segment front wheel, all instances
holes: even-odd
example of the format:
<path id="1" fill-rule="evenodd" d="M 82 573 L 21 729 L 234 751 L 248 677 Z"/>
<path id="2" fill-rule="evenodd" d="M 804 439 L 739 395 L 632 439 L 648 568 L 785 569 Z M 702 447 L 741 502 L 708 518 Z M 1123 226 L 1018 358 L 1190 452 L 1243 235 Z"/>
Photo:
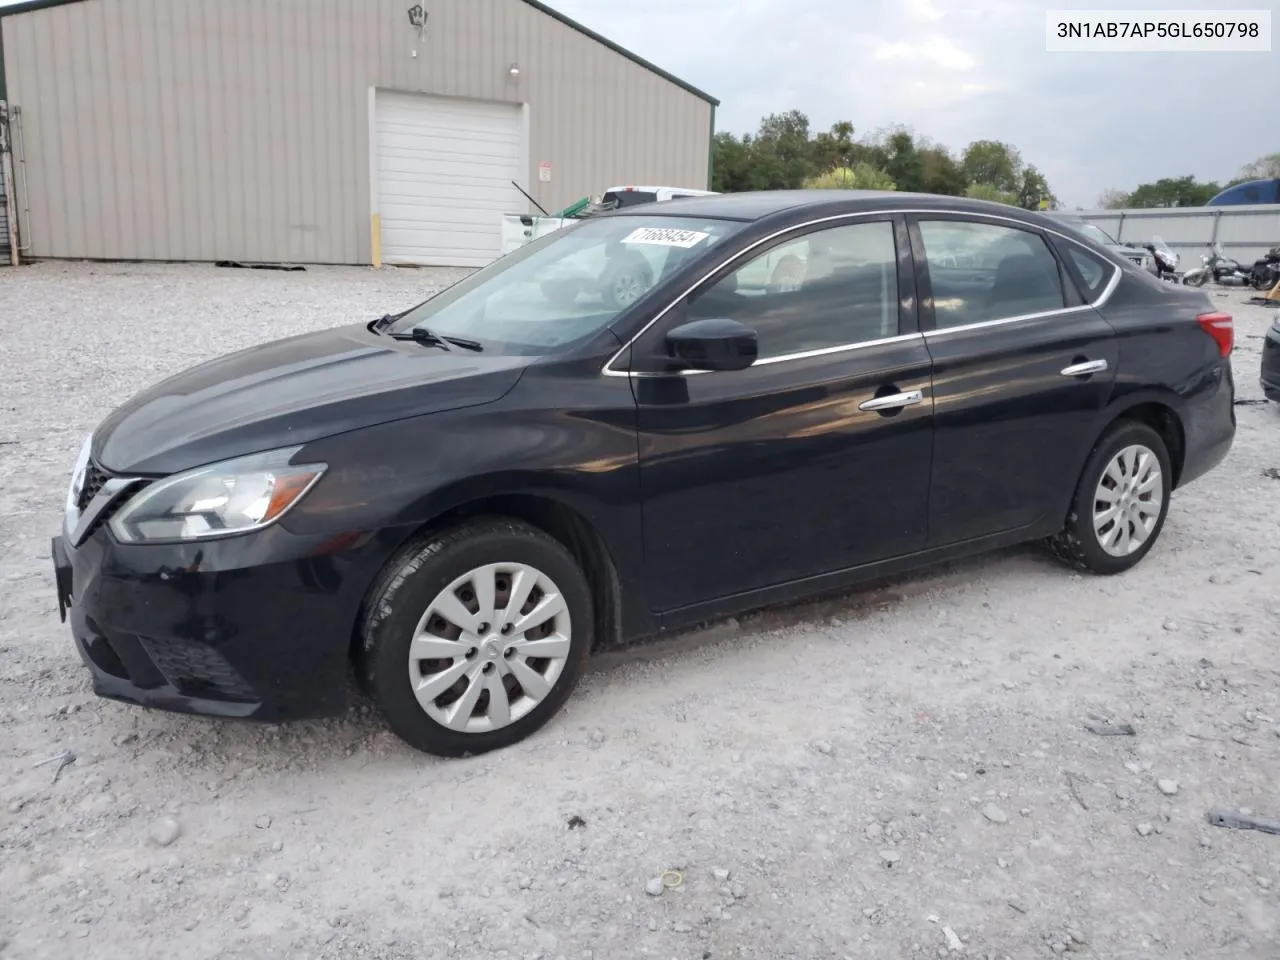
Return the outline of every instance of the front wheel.
<path id="1" fill-rule="evenodd" d="M 1205 283 L 1208 275 L 1204 272 L 1197 272 L 1184 275 L 1183 280 L 1184 285 L 1189 285 L 1195 287 L 1202 287 Z"/>
<path id="2" fill-rule="evenodd" d="M 1276 276 L 1268 272 L 1254 273 L 1252 276 L 1252 285 L 1255 290 L 1262 291 L 1271 289 L 1277 282 Z"/>
<path id="3" fill-rule="evenodd" d="M 1064 561 L 1082 571 L 1105 575 L 1117 574 L 1134 567 L 1151 549 L 1160 535 L 1166 516 L 1171 490 L 1171 464 L 1167 448 L 1160 434 L 1145 424 L 1134 421 L 1121 421 L 1110 428 L 1091 454 L 1082 473 L 1064 529 L 1049 540 L 1050 548 Z"/>
<path id="4" fill-rule="evenodd" d="M 582 674 L 592 644 L 593 604 L 587 581 L 574 558 L 562 544 L 538 530 L 515 520 L 495 518 L 471 522 L 414 544 L 391 561 L 371 592 L 356 663 L 362 683 L 395 734 L 418 750 L 445 757 L 473 755 L 512 745 L 538 730 L 562 707 Z"/>

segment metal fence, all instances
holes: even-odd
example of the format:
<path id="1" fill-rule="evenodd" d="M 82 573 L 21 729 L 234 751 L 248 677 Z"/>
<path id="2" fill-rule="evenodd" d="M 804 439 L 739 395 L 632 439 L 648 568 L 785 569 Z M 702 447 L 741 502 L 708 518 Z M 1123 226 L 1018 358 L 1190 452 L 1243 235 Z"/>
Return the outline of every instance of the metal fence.
<path id="1" fill-rule="evenodd" d="M 1180 270 L 1196 265 L 1211 243 L 1218 242 L 1227 255 L 1249 265 L 1271 247 L 1280 246 L 1280 204 L 1264 205 L 1108 210 L 1077 212 L 1061 211 L 1051 215 L 1084 219 L 1097 225 L 1121 242 L 1147 243 L 1157 234 L 1181 256 Z"/>

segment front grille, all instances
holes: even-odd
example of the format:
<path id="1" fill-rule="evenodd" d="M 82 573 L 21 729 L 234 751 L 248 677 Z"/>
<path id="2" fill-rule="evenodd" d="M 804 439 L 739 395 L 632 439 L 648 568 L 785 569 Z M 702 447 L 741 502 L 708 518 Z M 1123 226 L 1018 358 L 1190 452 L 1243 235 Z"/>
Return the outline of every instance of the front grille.
<path id="1" fill-rule="evenodd" d="M 77 504 L 77 508 L 81 511 L 85 510 L 88 505 L 100 491 L 111 476 L 91 460 L 86 467 L 83 483 Z"/>
<path id="2" fill-rule="evenodd" d="M 83 485 L 77 503 L 78 511 L 83 512 L 104 487 L 115 476 L 90 460 L 86 467 Z M 94 519 L 90 527 L 85 533 L 85 540 L 105 524 L 138 492 L 146 485 L 145 481 L 132 484 L 119 492 Z"/>
<path id="3" fill-rule="evenodd" d="M 237 702 L 254 702 L 258 699 L 253 691 L 218 651 L 208 645 L 182 641 L 162 640 L 139 636 L 139 640 L 148 656 L 170 684 L 183 695 L 203 699 L 212 699 Z"/>

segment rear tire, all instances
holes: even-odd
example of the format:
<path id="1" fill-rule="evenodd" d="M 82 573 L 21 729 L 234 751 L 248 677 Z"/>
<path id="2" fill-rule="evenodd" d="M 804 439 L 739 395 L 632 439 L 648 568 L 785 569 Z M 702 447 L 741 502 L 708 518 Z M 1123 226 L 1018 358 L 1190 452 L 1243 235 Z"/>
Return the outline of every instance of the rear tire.
<path id="1" fill-rule="evenodd" d="M 1134 567 L 1151 550 L 1162 531 L 1170 499 L 1172 470 L 1168 449 L 1160 434 L 1146 424 L 1124 419 L 1113 425 L 1102 437 L 1086 462 L 1063 530 L 1048 540 L 1050 548 L 1061 560 L 1081 571 L 1102 575 L 1114 575 Z"/>
<path id="2" fill-rule="evenodd" d="M 490 518 L 466 523 L 412 544 L 391 560 L 371 590 L 355 666 L 365 689 L 392 730 L 414 749 L 444 757 L 475 755 L 511 745 L 536 732 L 562 708 L 583 673 L 591 646 L 594 621 L 591 592 L 577 561 L 562 544 L 536 528 L 512 519 Z"/>

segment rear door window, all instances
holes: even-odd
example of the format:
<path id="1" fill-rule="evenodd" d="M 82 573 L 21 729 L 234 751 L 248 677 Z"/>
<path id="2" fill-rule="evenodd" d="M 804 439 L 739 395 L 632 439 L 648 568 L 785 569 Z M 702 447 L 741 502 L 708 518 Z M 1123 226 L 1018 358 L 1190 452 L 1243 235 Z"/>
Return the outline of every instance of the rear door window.
<path id="1" fill-rule="evenodd" d="M 943 329 L 1001 320 L 1063 309 L 1067 303 L 1057 260 L 1042 237 L 1030 231 L 982 222 L 958 220 L 919 220 L 918 225 L 928 269 L 937 329 Z"/>

